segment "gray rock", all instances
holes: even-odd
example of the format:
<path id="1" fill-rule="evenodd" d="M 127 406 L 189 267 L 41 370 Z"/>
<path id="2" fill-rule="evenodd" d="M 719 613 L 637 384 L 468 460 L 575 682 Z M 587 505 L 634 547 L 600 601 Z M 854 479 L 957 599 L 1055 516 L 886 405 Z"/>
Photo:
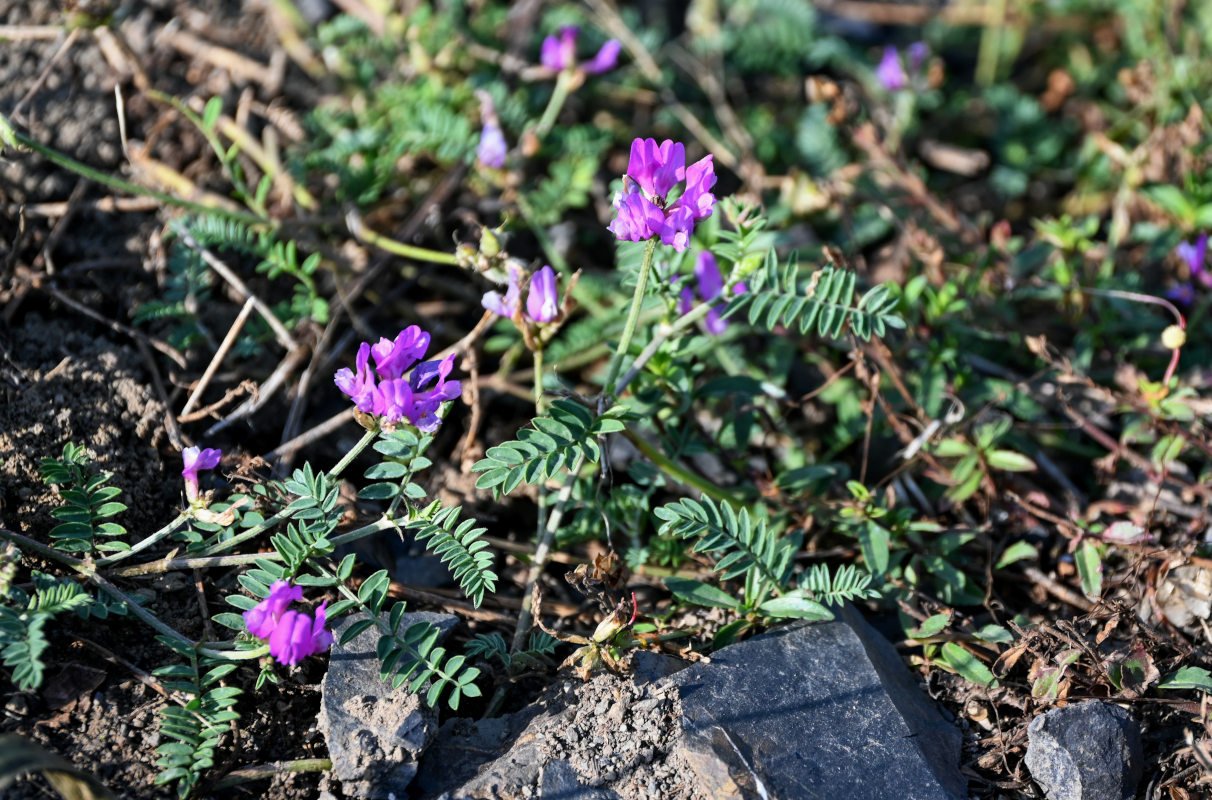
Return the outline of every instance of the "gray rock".
<path id="1" fill-rule="evenodd" d="M 652 683 L 682 670 L 689 666 L 690 662 L 674 656 L 644 650 L 640 650 L 633 653 L 631 664 L 631 675 L 637 686 Z"/>
<path id="2" fill-rule="evenodd" d="M 848 800 L 955 800 L 966 796 L 966 781 L 959 772 L 960 733 L 941 719 L 936 709 L 914 682 L 890 644 L 869 627 L 858 613 L 848 608 L 841 621 L 783 628 L 715 652 L 710 663 L 698 664 L 668 679 L 679 687 L 684 715 L 681 754 L 694 774 L 703 797 L 723 798 L 776 797 L 782 800 L 841 798 Z"/>
<path id="3" fill-rule="evenodd" d="M 425 705 L 421 697 L 403 688 L 396 690 L 379 678 L 380 663 L 376 654 L 379 630 L 372 626 L 346 645 L 334 644 L 330 656 L 330 665 L 321 685 L 321 708 L 316 725 L 327 741 L 333 776 L 342 782 L 342 791 L 348 796 L 385 800 L 393 795 L 400 796 L 417 771 L 417 761 L 437 730 L 437 711 Z M 401 631 L 418 622 L 431 622 L 448 633 L 457 621 L 454 616 L 432 613 L 404 614 Z M 341 634 L 356 618 L 347 616 L 333 628 L 339 642 Z"/>
<path id="4" fill-rule="evenodd" d="M 1092 700 L 1049 711 L 1036 717 L 1028 726 L 1028 746 L 1025 761 L 1033 779 L 1043 788 L 1049 800 L 1125 800 L 1134 796 L 1143 771 L 1143 756 L 1139 726 L 1128 710 L 1114 704 Z"/>
<path id="5" fill-rule="evenodd" d="M 554 760 L 546 763 L 542 774 L 540 796 L 544 800 L 619 800 L 619 795 L 612 790 L 591 788 L 581 783 L 578 774 L 567 760 Z"/>

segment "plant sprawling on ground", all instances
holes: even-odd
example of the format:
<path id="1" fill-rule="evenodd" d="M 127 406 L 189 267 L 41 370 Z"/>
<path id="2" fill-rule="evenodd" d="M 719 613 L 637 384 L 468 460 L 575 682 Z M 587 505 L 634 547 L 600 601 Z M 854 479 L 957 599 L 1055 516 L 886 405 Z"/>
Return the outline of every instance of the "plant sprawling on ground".
<path id="1" fill-rule="evenodd" d="M 983 797 L 1029 785 L 1021 762 L 1027 720 L 1052 702 L 1095 696 L 1127 700 L 1188 734 L 1151 744 L 1157 785 L 1179 790 L 1212 781 L 1212 724 L 1194 699 L 1212 691 L 1207 631 L 1208 519 L 1212 449 L 1207 442 L 1212 222 L 1212 9 L 1195 3 L 1173 10 L 1134 0 L 987 7 L 980 28 L 953 24 L 947 9 L 910 35 L 844 39 L 846 26 L 786 0 L 692 2 L 682 19 L 593 0 L 543 6 L 520 28 L 509 3 L 420 4 L 406 14 L 358 5 L 311 25 L 284 2 L 268 11 L 292 76 L 318 100 L 283 123 L 266 104 L 143 78 L 133 92 L 197 144 L 206 179 L 153 187 L 90 167 L 45 145 L 17 112 L 0 122 L 8 159 L 43 158 L 111 190 L 155 199 L 164 254 L 156 286 L 122 322 L 158 344 L 187 400 L 172 410 L 184 499 L 159 531 L 127 531 L 121 492 L 78 440 L 45 457 L 40 476 L 59 498 L 51 530 L 0 533 L 0 660 L 21 691 L 42 685 L 54 639 L 91 626 L 144 625 L 164 647 L 150 670 L 170 697 L 160 713 L 159 779 L 187 797 L 207 788 L 253 698 L 372 629 L 384 679 L 456 714 L 496 714 L 555 668 L 566 641 L 579 672 L 625 668 L 636 648 L 714 649 L 786 620 L 829 620 L 844 601 L 898 617 L 913 662 L 973 725 L 1001 718 L 1000 736 L 967 751 Z M 454 633 L 404 617 L 416 592 L 394 580 L 390 541 L 415 543 L 436 557 L 461 595 L 457 613 L 521 600 L 514 623 Z M 567 579 L 603 607 L 597 631 L 552 636 L 535 600 L 553 587 L 553 554 L 580 564 Z M 196 570 L 227 608 L 182 628 L 140 586 L 153 575 Z M 83 37 L 125 36 L 121 18 L 72 19 Z M 234 406 L 241 375 L 254 375 L 260 389 Z"/>

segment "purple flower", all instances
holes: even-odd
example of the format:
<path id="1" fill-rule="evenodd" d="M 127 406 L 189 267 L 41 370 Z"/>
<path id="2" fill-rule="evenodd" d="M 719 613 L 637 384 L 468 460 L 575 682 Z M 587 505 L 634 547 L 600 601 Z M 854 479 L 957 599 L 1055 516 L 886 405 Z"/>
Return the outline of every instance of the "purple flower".
<path id="1" fill-rule="evenodd" d="M 509 277 L 506 294 L 502 296 L 499 292 L 494 291 L 483 294 L 482 305 L 485 309 L 504 317 L 511 318 L 518 312 L 521 306 L 520 287 L 522 277 L 519 268 L 513 264 L 509 265 Z"/>
<path id="2" fill-rule="evenodd" d="M 559 299 L 555 272 L 552 267 L 548 265 L 539 270 L 532 278 L 526 304 L 528 316 L 537 323 L 549 323 L 559 315 Z"/>
<path id="3" fill-rule="evenodd" d="M 1191 278 L 1197 280 L 1206 288 L 1212 288 L 1212 275 L 1204 269 L 1208 240 L 1208 234 L 1200 234 L 1193 245 L 1185 240 L 1176 247 L 1176 252 L 1188 265 Z"/>
<path id="4" fill-rule="evenodd" d="M 574 26 L 568 26 L 560 29 L 558 35 L 552 35 L 545 38 L 542 44 L 540 59 L 542 66 L 553 72 L 561 72 L 576 67 L 576 46 L 579 29 Z M 594 58 L 579 67 L 589 74 L 600 74 L 615 67 L 621 46 L 617 40 L 611 39 L 602 46 Z"/>
<path id="5" fill-rule="evenodd" d="M 249 632 L 261 639 L 268 639 L 286 608 L 293 601 L 303 601 L 302 587 L 292 585 L 286 581 L 280 580 L 272 583 L 269 596 L 252 609 L 243 614 Z"/>
<path id="6" fill-rule="evenodd" d="M 1184 307 L 1190 306 L 1194 301 L 1194 288 L 1191 282 L 1187 281 L 1176 285 L 1166 292 L 1166 297 L 1172 301 Z"/>
<path id="7" fill-rule="evenodd" d="M 658 234 L 665 228 L 666 222 L 664 213 L 638 190 L 633 183 L 630 192 L 625 191 L 617 196 L 614 203 L 618 215 L 607 228 L 619 239 L 637 242 L 647 240 Z M 629 182 L 625 179 L 625 185 Z"/>
<path id="8" fill-rule="evenodd" d="M 278 662 L 292 666 L 296 665 L 305 658 L 314 654 L 327 651 L 333 642 L 333 634 L 325 629 L 326 619 L 326 600 L 316 610 L 314 618 L 307 614 L 291 610 L 284 613 L 268 638 L 270 653 Z"/>
<path id="9" fill-rule="evenodd" d="M 877 77 L 883 87 L 888 91 L 897 91 L 906 87 L 908 82 L 898 51 L 894 46 L 889 45 L 885 48 L 883 57 L 876 71 Z"/>
<path id="10" fill-rule="evenodd" d="M 923 41 L 919 41 L 912 44 L 907 48 L 909 61 L 909 71 L 916 74 L 920 72 L 930 54 L 930 47 Z"/>
<path id="11" fill-rule="evenodd" d="M 533 323 L 547 323 L 556 319 L 560 312 L 560 302 L 557 285 L 558 280 L 554 268 L 545 265 L 531 277 L 525 307 L 524 320 Z M 482 299 L 482 304 L 485 309 L 512 320 L 522 311 L 521 290 L 524 276 L 516 266 L 511 265 L 507 291 L 504 296 L 495 291 L 486 293 Z"/>
<path id="12" fill-rule="evenodd" d="M 508 147 L 502 131 L 498 124 L 494 121 L 488 121 L 484 123 L 480 141 L 477 151 L 477 158 L 483 164 L 491 168 L 500 168 L 504 166 Z"/>
<path id="13" fill-rule="evenodd" d="M 616 65 L 622 47 L 618 40 L 612 39 L 604 43 L 592 60 L 582 65 L 587 74 L 600 74 L 613 69 Z"/>
<path id="14" fill-rule="evenodd" d="M 196 446 L 183 449 L 182 454 L 184 466 L 182 473 L 185 480 L 187 498 L 192 505 L 198 498 L 198 471 L 206 469 L 213 469 L 219 464 L 221 456 L 221 450 L 208 448 L 203 450 Z"/>
<path id="15" fill-rule="evenodd" d="M 314 618 L 308 614 L 286 609 L 292 601 L 303 601 L 302 588 L 280 579 L 272 585 L 269 596 L 243 615 L 249 632 L 261 640 L 268 640 L 271 655 L 281 663 L 293 666 L 308 656 L 328 650 L 333 641 L 333 634 L 326 629 L 326 600 L 317 607 Z"/>
<path id="16" fill-rule="evenodd" d="M 455 399 L 461 395 L 461 382 L 446 380 L 453 368 L 454 353 L 441 361 L 417 363 L 425 355 L 430 343 L 430 335 L 414 325 L 402 331 L 394 341 L 383 338 L 374 346 L 362 342 L 356 360 L 356 371 L 344 367 L 335 374 L 334 381 L 339 389 L 350 397 L 358 410 L 381 418 L 390 423 L 406 421 L 425 432 L 436 430 L 441 421 L 437 414 L 442 402 Z M 368 366 L 372 354 L 375 362 L 374 371 Z M 410 367 L 412 371 L 410 378 L 403 377 Z"/>
<path id="17" fill-rule="evenodd" d="M 694 271 L 697 284 L 697 295 L 702 302 L 712 301 L 724 291 L 723 277 L 715 258 L 710 252 L 703 251 L 697 258 Z M 719 335 L 728 327 L 728 323 L 720 315 L 718 308 L 712 307 L 707 315 L 703 325 L 711 335 Z M 681 290 L 678 307 L 679 313 L 683 315 L 690 312 L 694 304 L 695 294 L 688 285 Z M 733 294 L 743 294 L 748 290 L 744 283 L 739 282 L 733 286 Z"/>
<path id="18" fill-rule="evenodd" d="M 560 29 L 558 35 L 547 36 L 542 43 L 541 52 L 541 64 L 548 69 L 558 72 L 571 67 L 575 64 L 576 54 L 576 40 L 580 29 L 574 26 L 567 26 Z"/>
<path id="19" fill-rule="evenodd" d="M 621 240 L 644 241 L 656 236 L 680 252 L 687 247 L 696 221 L 712 214 L 716 198 L 710 193 L 716 181 L 712 156 L 708 155 L 686 168 L 684 144 L 667 140 L 658 145 L 654 138 L 633 140 L 623 191 L 616 196 L 614 204 L 618 215 L 607 228 Z M 686 186 L 675 201 L 670 200 L 671 191 L 683 180 Z"/>

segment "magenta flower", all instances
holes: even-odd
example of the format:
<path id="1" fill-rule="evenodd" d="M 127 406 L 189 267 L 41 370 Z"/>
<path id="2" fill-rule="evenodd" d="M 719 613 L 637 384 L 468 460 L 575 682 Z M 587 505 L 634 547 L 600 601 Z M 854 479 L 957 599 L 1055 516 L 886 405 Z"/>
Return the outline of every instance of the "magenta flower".
<path id="1" fill-rule="evenodd" d="M 260 639 L 268 641 L 271 655 L 281 663 L 293 666 L 308 656 L 327 650 L 333 642 L 333 634 L 326 629 L 326 601 L 320 604 L 313 617 L 305 613 L 286 609 L 291 602 L 303 600 L 302 587 L 294 586 L 283 579 L 272 584 L 269 596 L 243 615 L 249 632 Z"/>
<path id="2" fill-rule="evenodd" d="M 185 480 L 186 493 L 188 501 L 192 504 L 197 501 L 199 493 L 198 480 L 198 471 L 206 469 L 213 469 L 219 464 L 222 450 L 209 448 L 204 450 L 195 446 L 186 448 L 182 452 L 184 466 L 182 473 Z"/>
<path id="3" fill-rule="evenodd" d="M 907 74 L 897 47 L 886 46 L 881 61 L 876 70 L 876 77 L 886 91 L 895 92 L 906 88 L 919 77 L 930 53 L 929 45 L 920 41 L 912 44 L 907 48 L 909 70 Z"/>
<path id="4" fill-rule="evenodd" d="M 430 335 L 414 325 L 402 331 L 394 341 L 383 338 L 373 347 L 368 343 L 361 343 L 355 362 L 356 370 L 344 368 L 335 373 L 334 381 L 339 389 L 350 397 L 358 410 L 381 418 L 390 423 L 406 421 L 425 432 L 436 430 L 442 420 L 436 415 L 442 403 L 461 396 L 461 382 L 446 380 L 453 369 L 455 353 L 440 361 L 418 363 L 429 347 Z M 372 354 L 376 363 L 373 370 L 368 366 Z M 413 371 L 408 378 L 403 377 L 410 367 Z"/>
<path id="5" fill-rule="evenodd" d="M 327 651 L 334 640 L 333 634 L 325 629 L 326 619 L 326 600 L 316 610 L 314 618 L 307 614 L 291 610 L 284 612 L 268 639 L 271 656 L 281 663 L 293 666 L 309 656 Z"/>
<path id="6" fill-rule="evenodd" d="M 704 302 L 712 300 L 719 296 L 724 290 L 723 278 L 715 257 L 709 252 L 703 251 L 696 260 L 695 272 L 698 298 Z M 728 323 L 720 315 L 718 308 L 713 307 L 707 315 L 703 325 L 711 335 L 720 335 L 728 327 Z M 688 285 L 680 292 L 679 313 L 684 315 L 693 309 L 695 294 Z M 748 290 L 744 283 L 738 282 L 733 288 L 733 294 L 743 294 Z"/>
<path id="7" fill-rule="evenodd" d="M 710 192 L 716 181 L 711 154 L 686 168 L 685 163 L 685 149 L 683 144 L 667 140 L 658 145 L 654 138 L 633 140 L 623 191 L 615 197 L 616 219 L 607 227 L 619 240 L 644 241 L 658 235 L 664 244 L 670 245 L 680 252 L 687 247 L 696 220 L 712 215 L 716 197 Z M 679 197 L 671 199 L 671 191 L 684 180 L 685 185 Z"/>
<path id="8" fill-rule="evenodd" d="M 504 166 L 508 147 L 502 131 L 498 124 L 494 121 L 484 122 L 480 142 L 477 149 L 477 159 L 486 166 L 499 169 Z"/>
<path id="9" fill-rule="evenodd" d="M 560 306 L 556 274 L 552 267 L 546 265 L 532 276 L 526 300 L 524 319 L 532 323 L 547 323 L 556 319 L 560 312 Z M 507 290 L 504 296 L 495 291 L 486 293 L 482 299 L 482 304 L 485 309 L 511 320 L 522 311 L 521 292 L 523 274 L 517 267 L 511 264 Z"/>
<path id="10" fill-rule="evenodd" d="M 888 91 L 892 92 L 900 90 L 906 87 L 908 83 L 908 78 L 902 65 L 899 53 L 894 46 L 889 45 L 885 48 L 883 57 L 876 71 L 876 75 L 882 86 Z"/>
<path id="11" fill-rule="evenodd" d="M 558 35 L 552 35 L 545 38 L 542 44 L 540 59 L 542 66 L 553 72 L 559 72 L 576 68 L 576 43 L 579 30 L 574 26 L 568 26 L 560 29 Z M 621 47 L 617 40 L 611 39 L 603 45 L 593 59 L 581 65 L 580 69 L 589 74 L 599 74 L 615 68 Z"/>
<path id="12" fill-rule="evenodd" d="M 269 596 L 252 609 L 243 614 L 249 632 L 261 639 L 268 639 L 286 608 L 292 601 L 303 601 L 302 588 L 281 580 L 272 583 Z"/>

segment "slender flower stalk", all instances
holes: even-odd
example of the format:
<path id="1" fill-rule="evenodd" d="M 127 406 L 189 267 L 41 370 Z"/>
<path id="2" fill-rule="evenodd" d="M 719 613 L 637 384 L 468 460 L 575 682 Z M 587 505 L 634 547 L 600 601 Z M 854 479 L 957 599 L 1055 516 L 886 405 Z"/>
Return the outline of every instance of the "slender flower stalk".
<path id="1" fill-rule="evenodd" d="M 644 298 L 644 294 L 655 251 L 657 240 L 653 238 L 648 240 L 642 260 L 630 311 L 623 330 L 618 347 L 610 364 L 603 391 L 608 406 L 615 397 L 613 389 L 624 359 L 629 349 L 637 324 Z"/>

